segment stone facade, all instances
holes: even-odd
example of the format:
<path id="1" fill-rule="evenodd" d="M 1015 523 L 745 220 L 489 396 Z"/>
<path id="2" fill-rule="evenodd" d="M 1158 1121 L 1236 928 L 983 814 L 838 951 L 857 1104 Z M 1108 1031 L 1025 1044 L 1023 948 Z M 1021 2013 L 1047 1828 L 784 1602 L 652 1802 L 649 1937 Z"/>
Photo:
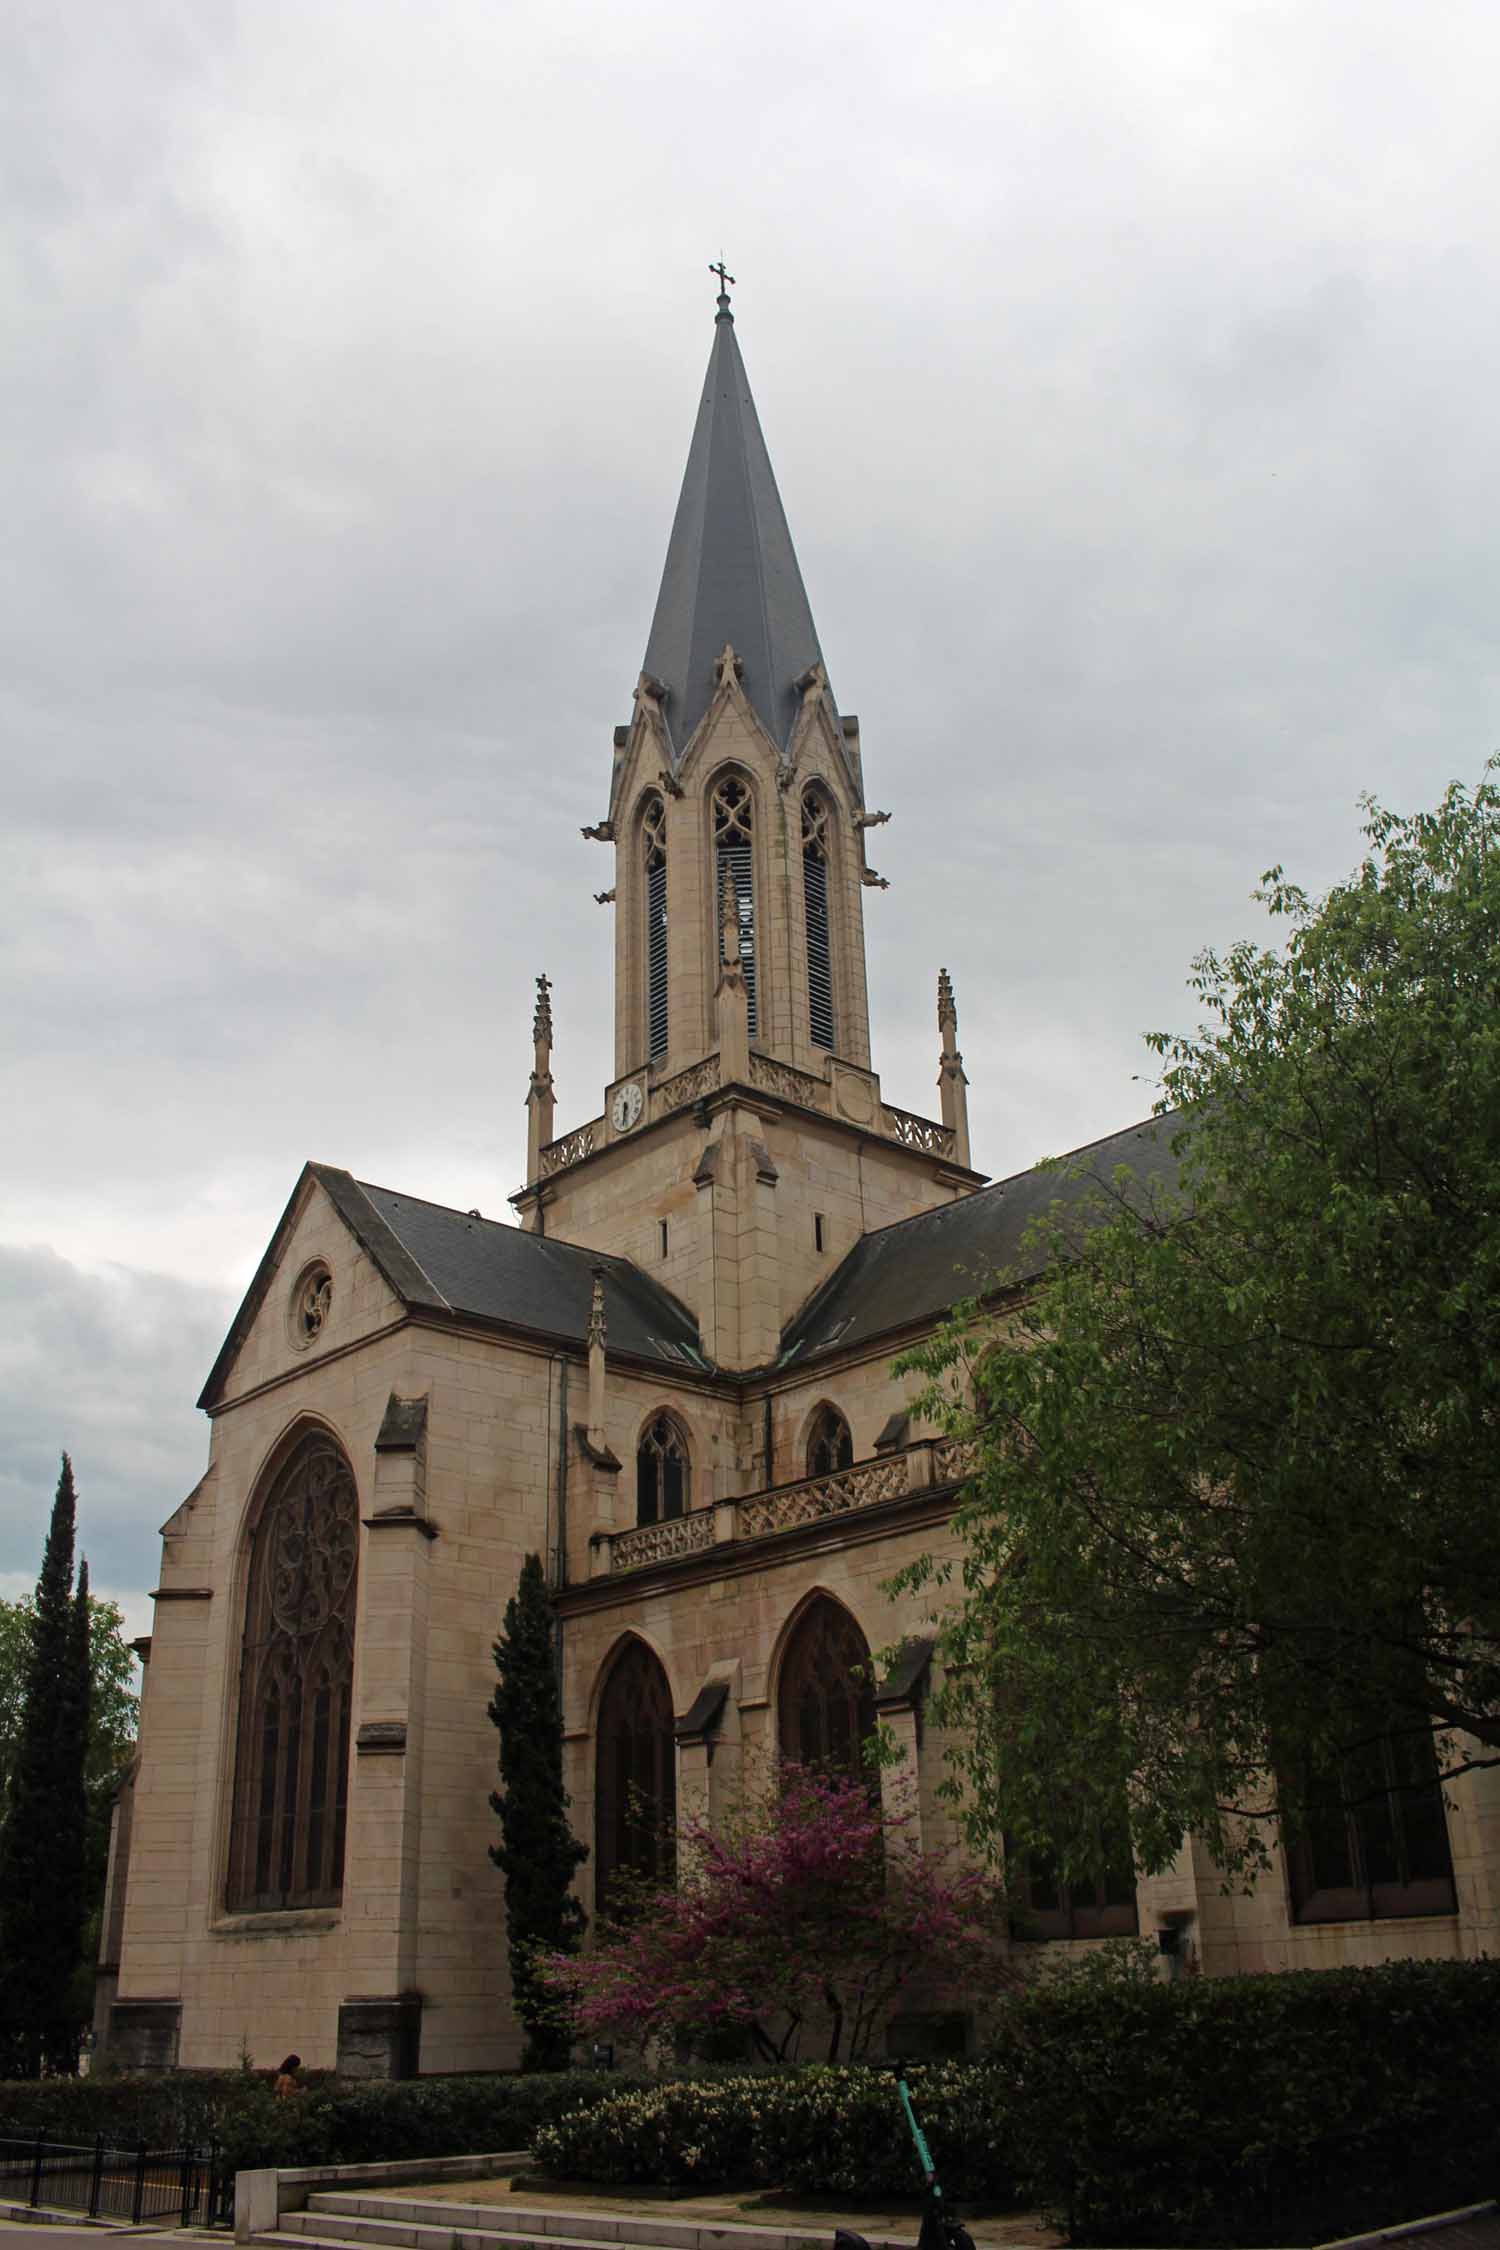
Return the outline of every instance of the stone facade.
<path id="1" fill-rule="evenodd" d="M 990 1192 L 972 1169 L 952 984 L 939 983 L 936 1120 L 891 1109 L 872 1070 L 862 926 L 868 828 L 858 723 L 836 709 L 795 572 L 742 549 L 779 510 L 724 303 L 651 647 L 722 645 L 710 683 L 641 676 L 630 725 L 617 730 L 607 815 L 592 832 L 614 850 L 615 1068 L 597 1116 L 557 1136 L 551 1083 L 552 1009 L 544 983 L 533 1030 L 528 1178 L 515 1197 L 519 1230 L 389 1194 L 311 1165 L 298 1185 L 204 1394 L 211 1439 L 206 1476 L 167 1522 L 142 1711 L 141 1757 L 117 1838 L 101 1978 L 101 2028 L 118 2059 L 152 2067 L 271 2063 L 284 2051 L 359 2075 L 503 2068 L 517 2061 L 493 1841 L 492 1643 L 525 1554 L 542 1553 L 557 1593 L 568 1778 L 579 1834 L 595 1848 L 600 1704 L 621 1648 L 643 1643 L 666 1674 L 678 1805 L 728 1803 L 749 1767 L 777 1755 L 779 1682 L 799 1624 L 820 1599 L 842 1605 L 876 1656 L 878 1710 L 901 1746 L 927 1840 L 946 1837 L 942 1740 L 923 1721 L 926 1619 L 883 1589 L 905 1561 L 949 1549 L 962 1454 L 920 1423 L 892 1361 L 973 1279 L 938 1237 L 958 1205 L 987 1227 L 1024 1198 L 1025 1180 Z M 299 1776 L 285 1707 L 265 1721 L 266 1804 L 245 1803 L 242 1689 L 252 1565 L 269 1495 L 311 1431 L 335 1443 L 358 1495 L 352 1656 L 342 1737 L 296 1719 L 330 1772 Z M 1137 1891 L 1139 1930 L 1166 1933 L 1176 1961 L 1210 1973 L 1494 1949 L 1500 1938 L 1500 1780 L 1483 1774 L 1452 1791 L 1453 1912 L 1299 1926 L 1281 1867 L 1248 1898 L 1228 1895 L 1195 1845 Z M 231 1828 L 271 1816 L 271 1783 L 304 1808 L 287 1822 L 342 1820 L 341 1881 L 320 1903 L 231 1910 Z M 684 1511 L 658 1510 L 639 1466 L 644 1436 L 665 1419 L 686 1454 Z M 712 612 L 716 586 L 743 587 L 761 562 L 760 660 L 740 661 L 736 615 Z M 726 885 L 716 806 L 726 776 L 742 791 L 750 833 Z M 847 1423 L 850 1466 L 812 1475 L 808 1446 L 821 1409 Z M 715 522 L 734 470 L 760 509 Z M 652 904 L 646 824 L 666 883 Z M 735 571 L 712 570 L 714 540 L 734 550 Z M 799 650 L 795 675 L 773 677 L 780 650 Z M 592 1910 L 597 1849 L 578 1886 Z M 677 714 L 708 697 L 684 740 Z"/>

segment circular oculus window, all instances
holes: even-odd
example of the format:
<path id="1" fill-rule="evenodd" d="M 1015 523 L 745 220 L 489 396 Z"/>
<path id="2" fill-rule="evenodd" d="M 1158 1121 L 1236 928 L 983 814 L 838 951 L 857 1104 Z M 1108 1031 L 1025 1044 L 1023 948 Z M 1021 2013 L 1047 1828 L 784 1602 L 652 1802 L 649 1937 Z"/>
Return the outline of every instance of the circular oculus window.
<path id="1" fill-rule="evenodd" d="M 306 1348 L 317 1342 L 325 1330 L 331 1313 L 332 1297 L 332 1277 L 326 1264 L 318 1262 L 305 1269 L 293 1289 L 289 1312 L 292 1340 L 298 1348 Z"/>

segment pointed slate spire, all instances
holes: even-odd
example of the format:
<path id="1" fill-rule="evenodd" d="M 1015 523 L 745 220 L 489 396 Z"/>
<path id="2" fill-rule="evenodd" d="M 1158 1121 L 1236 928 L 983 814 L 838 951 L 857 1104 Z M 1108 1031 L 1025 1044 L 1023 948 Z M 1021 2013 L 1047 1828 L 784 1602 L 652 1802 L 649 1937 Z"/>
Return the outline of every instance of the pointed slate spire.
<path id="1" fill-rule="evenodd" d="M 665 689 L 665 714 L 675 755 L 679 757 L 713 697 L 726 642 L 740 659 L 742 689 L 779 747 L 785 748 L 801 701 L 799 679 L 821 659 L 817 635 L 738 345 L 727 293 L 721 289 L 712 350 L 645 657 L 645 672 Z"/>

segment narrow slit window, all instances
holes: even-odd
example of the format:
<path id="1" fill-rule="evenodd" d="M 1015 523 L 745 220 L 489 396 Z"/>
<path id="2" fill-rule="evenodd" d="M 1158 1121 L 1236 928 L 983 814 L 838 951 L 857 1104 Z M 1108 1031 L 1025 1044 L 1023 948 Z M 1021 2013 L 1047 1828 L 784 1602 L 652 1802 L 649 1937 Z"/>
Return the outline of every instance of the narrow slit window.
<path id="1" fill-rule="evenodd" d="M 667 927 L 667 867 L 664 805 L 658 796 L 648 800 L 642 823 L 646 911 L 647 1012 L 648 1056 L 654 1062 L 667 1052 L 669 1035 Z"/>
<path id="2" fill-rule="evenodd" d="M 832 1050 L 835 1045 L 835 1028 L 828 878 L 831 838 L 831 811 L 825 799 L 816 791 L 807 790 L 802 801 L 804 897 L 808 965 L 809 1029 L 813 1044 Z"/>
<path id="3" fill-rule="evenodd" d="M 825 1224 L 823 1215 L 819 1213 L 814 1215 L 814 1235 L 816 1252 L 823 1253 L 825 1246 Z"/>
<path id="4" fill-rule="evenodd" d="M 668 1255 L 669 1243 L 669 1235 L 668 1224 L 667 1220 L 660 1220 L 659 1225 L 659 1249 L 661 1258 L 666 1259 Z"/>
<path id="5" fill-rule="evenodd" d="M 747 989 L 750 1036 L 755 1038 L 758 1028 L 756 938 L 753 861 L 753 802 L 747 783 L 731 775 L 720 782 L 713 797 L 713 814 L 718 922 L 721 932 L 729 901 L 733 899 L 739 939 L 739 958 Z"/>

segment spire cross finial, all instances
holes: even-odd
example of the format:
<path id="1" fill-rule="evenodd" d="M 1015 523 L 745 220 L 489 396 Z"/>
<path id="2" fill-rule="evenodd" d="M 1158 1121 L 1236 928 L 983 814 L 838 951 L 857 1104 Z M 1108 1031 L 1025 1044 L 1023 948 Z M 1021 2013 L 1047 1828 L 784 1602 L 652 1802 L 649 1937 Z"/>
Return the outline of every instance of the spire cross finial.
<path id="1" fill-rule="evenodd" d="M 718 276 L 720 284 L 718 303 L 722 314 L 728 314 L 730 305 L 728 290 L 730 286 L 735 285 L 735 277 L 728 273 L 722 255 L 717 264 L 710 263 L 709 270 Z"/>

